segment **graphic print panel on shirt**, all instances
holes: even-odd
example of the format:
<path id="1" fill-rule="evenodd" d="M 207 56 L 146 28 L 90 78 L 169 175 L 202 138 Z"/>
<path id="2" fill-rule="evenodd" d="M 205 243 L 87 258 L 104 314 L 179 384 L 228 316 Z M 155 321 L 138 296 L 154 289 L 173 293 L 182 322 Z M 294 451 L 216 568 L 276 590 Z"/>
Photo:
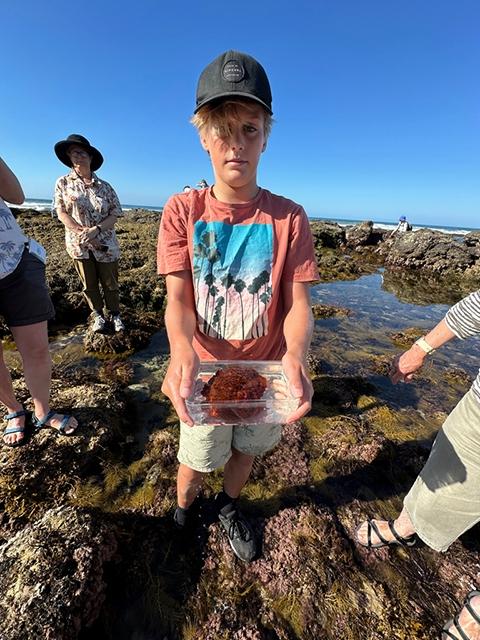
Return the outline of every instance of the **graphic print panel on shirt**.
<path id="1" fill-rule="evenodd" d="M 273 253 L 273 237 L 272 224 L 231 225 L 223 222 L 213 222 L 197 221 L 194 226 L 193 247 L 194 251 L 193 264 L 194 286 L 199 330 L 209 336 L 230 340 L 254 339 L 268 334 L 267 308 L 272 296 L 271 276 Z"/>

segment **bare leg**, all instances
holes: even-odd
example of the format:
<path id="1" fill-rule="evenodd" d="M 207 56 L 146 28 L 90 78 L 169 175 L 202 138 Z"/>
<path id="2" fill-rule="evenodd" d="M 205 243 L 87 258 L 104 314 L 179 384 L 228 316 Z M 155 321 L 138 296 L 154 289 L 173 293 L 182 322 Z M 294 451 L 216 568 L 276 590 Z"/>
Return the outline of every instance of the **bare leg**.
<path id="1" fill-rule="evenodd" d="M 35 415 L 40 419 L 46 416 L 50 409 L 49 403 L 51 376 L 51 360 L 48 342 L 47 321 L 20 327 L 12 327 L 11 329 L 14 339 L 23 361 L 25 381 L 33 399 Z M 48 422 L 52 427 L 57 428 L 61 425 L 63 416 L 58 413 Z M 72 417 L 66 430 L 67 434 L 73 432 L 78 424 L 76 419 Z"/>
<path id="2" fill-rule="evenodd" d="M 232 498 L 238 498 L 250 475 L 254 459 L 254 457 L 240 452 L 232 448 L 232 455 L 224 468 L 224 491 Z"/>
<path id="3" fill-rule="evenodd" d="M 404 508 L 400 514 L 394 522 L 394 526 L 399 535 L 405 538 L 415 533 L 414 527 L 407 512 Z M 394 537 L 388 526 L 387 521 L 381 520 L 374 520 L 382 536 L 389 541 L 394 540 Z M 362 544 L 367 544 L 368 534 L 368 526 L 366 520 L 359 528 L 357 532 L 357 537 Z M 376 535 L 374 531 L 371 532 L 371 542 L 374 544 L 381 542 Z"/>
<path id="4" fill-rule="evenodd" d="M 17 400 L 15 397 L 10 373 L 6 367 L 3 356 L 3 349 L 0 341 L 0 402 L 5 405 L 8 413 L 12 413 L 23 409 L 22 405 Z M 18 442 L 23 439 L 24 435 L 19 432 L 4 436 L 4 441 L 9 444 L 12 444 Z M 23 427 L 25 422 L 25 416 L 9 420 L 8 425 L 14 427 Z"/>
<path id="5" fill-rule="evenodd" d="M 232 456 L 225 466 L 224 471 L 224 488 L 227 494 L 232 498 L 238 497 L 250 474 L 254 458 L 233 449 Z M 203 473 L 194 470 L 183 464 L 180 463 L 177 476 L 177 493 L 178 505 L 182 508 L 186 509 L 191 505 L 201 489 L 203 482 Z"/>
<path id="6" fill-rule="evenodd" d="M 194 470 L 184 464 L 180 464 L 177 475 L 177 494 L 178 506 L 186 510 L 193 502 L 197 496 L 203 484 L 203 473 Z"/>

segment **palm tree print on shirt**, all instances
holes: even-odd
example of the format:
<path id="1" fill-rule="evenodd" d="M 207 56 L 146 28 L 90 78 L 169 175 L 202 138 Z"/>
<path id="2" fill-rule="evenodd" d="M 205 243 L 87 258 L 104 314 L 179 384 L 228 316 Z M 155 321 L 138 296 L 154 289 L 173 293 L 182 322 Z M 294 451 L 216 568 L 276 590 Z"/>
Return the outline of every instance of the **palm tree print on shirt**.
<path id="1" fill-rule="evenodd" d="M 272 224 L 231 225 L 226 223 L 198 221 L 194 226 L 193 251 L 193 277 L 199 330 L 209 336 L 231 340 L 242 340 L 264 336 L 268 333 L 267 309 L 272 296 L 271 275 L 273 252 L 273 235 Z"/>
<path id="2" fill-rule="evenodd" d="M 25 247 L 9 240 L 9 241 L 0 242 L 0 271 L 3 273 L 7 273 L 15 268 Z"/>
<path id="3" fill-rule="evenodd" d="M 13 215 L 8 208 L 0 207 L 0 231 L 7 231 L 12 229 L 12 225 Z"/>

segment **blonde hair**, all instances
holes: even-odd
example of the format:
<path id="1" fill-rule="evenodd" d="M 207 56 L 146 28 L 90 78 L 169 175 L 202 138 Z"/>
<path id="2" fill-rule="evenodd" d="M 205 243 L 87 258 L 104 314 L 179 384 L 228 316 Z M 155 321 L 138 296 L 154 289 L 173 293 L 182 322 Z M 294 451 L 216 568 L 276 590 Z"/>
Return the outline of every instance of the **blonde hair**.
<path id="1" fill-rule="evenodd" d="M 199 111 L 192 117 L 190 121 L 197 129 L 200 134 L 205 129 L 215 129 L 220 138 L 229 138 L 232 134 L 231 122 L 240 120 L 242 115 L 240 110 L 245 109 L 253 114 L 256 110 L 255 107 L 259 107 L 264 116 L 264 122 L 263 126 L 265 139 L 267 139 L 270 134 L 273 122 L 271 114 L 257 102 L 246 99 L 240 99 L 236 100 L 228 100 L 217 103 L 209 103 L 199 109 Z"/>

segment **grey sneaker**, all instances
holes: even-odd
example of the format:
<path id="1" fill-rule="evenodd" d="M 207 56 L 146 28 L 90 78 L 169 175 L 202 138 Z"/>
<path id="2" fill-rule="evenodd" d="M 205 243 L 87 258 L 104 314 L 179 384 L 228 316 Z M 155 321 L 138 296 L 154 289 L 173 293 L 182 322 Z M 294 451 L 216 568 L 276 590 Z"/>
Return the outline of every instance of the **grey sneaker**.
<path id="1" fill-rule="evenodd" d="M 95 332 L 100 332 L 104 330 L 105 326 L 105 321 L 104 319 L 101 315 L 97 314 L 94 319 L 92 326 L 92 331 Z"/>
<path id="2" fill-rule="evenodd" d="M 218 517 L 220 522 L 227 533 L 230 545 L 235 555 L 243 562 L 248 562 L 252 561 L 256 554 L 256 544 L 254 534 L 250 524 L 234 503 L 230 503 L 219 512 Z"/>

